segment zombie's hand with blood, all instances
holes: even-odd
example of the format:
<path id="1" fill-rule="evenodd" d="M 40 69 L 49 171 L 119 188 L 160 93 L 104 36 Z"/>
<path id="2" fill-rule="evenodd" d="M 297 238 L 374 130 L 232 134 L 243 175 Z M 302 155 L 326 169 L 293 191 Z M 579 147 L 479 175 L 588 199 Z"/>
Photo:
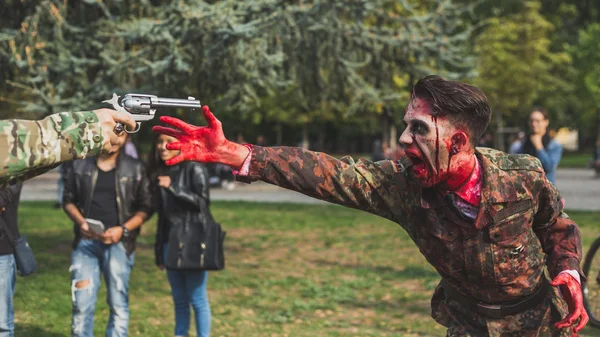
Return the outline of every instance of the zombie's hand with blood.
<path id="1" fill-rule="evenodd" d="M 568 303 L 569 313 L 565 319 L 555 323 L 555 328 L 560 329 L 566 328 L 576 324 L 578 319 L 580 319 L 578 324 L 573 327 L 573 336 L 577 336 L 576 333 L 583 329 L 588 322 L 589 318 L 583 304 L 582 292 L 580 284 L 573 276 L 567 273 L 559 273 L 550 284 L 555 287 L 559 286 L 564 299 Z"/>
<path id="2" fill-rule="evenodd" d="M 222 163 L 238 169 L 241 166 L 249 152 L 248 147 L 228 141 L 224 136 L 221 123 L 211 112 L 207 106 L 203 106 L 202 111 L 207 122 L 207 126 L 199 127 L 186 123 L 179 119 L 167 116 L 161 116 L 160 121 L 172 127 L 156 126 L 153 127 L 153 131 L 177 138 L 178 141 L 167 144 L 166 148 L 170 150 L 181 150 L 180 154 L 164 162 L 168 165 L 174 165 L 187 160 L 202 162 Z"/>

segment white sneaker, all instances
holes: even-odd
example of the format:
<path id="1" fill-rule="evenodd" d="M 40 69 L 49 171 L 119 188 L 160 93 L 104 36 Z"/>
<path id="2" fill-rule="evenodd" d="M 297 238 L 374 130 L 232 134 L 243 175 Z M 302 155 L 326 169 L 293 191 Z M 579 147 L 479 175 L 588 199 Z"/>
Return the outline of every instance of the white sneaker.
<path id="1" fill-rule="evenodd" d="M 234 182 L 224 181 L 222 183 L 222 188 L 226 189 L 227 190 L 233 190 L 235 188 L 235 184 Z"/>

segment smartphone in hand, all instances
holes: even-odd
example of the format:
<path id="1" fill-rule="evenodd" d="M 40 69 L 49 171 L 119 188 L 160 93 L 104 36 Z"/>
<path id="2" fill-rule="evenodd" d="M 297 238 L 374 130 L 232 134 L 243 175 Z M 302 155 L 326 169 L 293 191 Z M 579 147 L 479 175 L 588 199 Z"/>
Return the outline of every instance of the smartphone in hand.
<path id="1" fill-rule="evenodd" d="M 104 225 L 101 221 L 93 219 L 86 218 L 85 220 L 87 223 L 90 231 L 91 231 L 97 234 L 103 234 L 105 230 L 105 226 Z"/>

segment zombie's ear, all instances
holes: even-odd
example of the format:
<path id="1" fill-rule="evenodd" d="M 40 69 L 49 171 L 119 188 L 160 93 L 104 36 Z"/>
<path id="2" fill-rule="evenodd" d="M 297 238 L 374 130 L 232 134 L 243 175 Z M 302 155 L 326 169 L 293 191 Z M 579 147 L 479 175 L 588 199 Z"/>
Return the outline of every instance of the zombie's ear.
<path id="1" fill-rule="evenodd" d="M 451 146 L 450 151 L 453 155 L 459 152 L 464 149 L 464 147 L 468 145 L 469 143 L 469 138 L 467 134 L 462 131 L 458 131 L 452 135 L 451 140 Z"/>

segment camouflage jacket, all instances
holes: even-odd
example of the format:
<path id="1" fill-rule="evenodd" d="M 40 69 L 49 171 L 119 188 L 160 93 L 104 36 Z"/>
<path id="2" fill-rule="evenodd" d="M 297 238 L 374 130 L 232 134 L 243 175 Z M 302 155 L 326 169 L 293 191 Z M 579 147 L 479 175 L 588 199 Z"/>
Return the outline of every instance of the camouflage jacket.
<path id="1" fill-rule="evenodd" d="M 83 158 L 101 153 L 104 141 L 97 117 L 93 112 L 76 112 L 70 113 L 64 112 L 51 115 L 40 121 L 20 120 L 0 120 L 0 160 L 2 164 L 0 168 L 0 187 L 5 186 L 10 180 L 25 180 L 50 170 L 64 161 Z"/>
<path id="2" fill-rule="evenodd" d="M 254 146 L 248 177 L 240 177 L 242 181 L 261 180 L 323 200 L 366 211 L 396 222 L 404 228 L 429 262 L 449 284 L 462 293 L 486 303 L 514 302 L 533 292 L 544 276 L 544 263 L 553 277 L 563 270 L 574 269 L 580 273 L 581 243 L 578 226 L 563 212 L 563 203 L 558 191 L 545 177 L 543 169 L 538 159 L 525 155 L 510 155 L 491 149 L 478 148 L 476 154 L 482 165 L 483 177 L 480 209 L 475 222 L 463 220 L 434 189 L 423 189 L 411 175 L 410 162 L 406 157 L 396 162 L 390 161 L 372 162 L 360 160 L 356 162 L 348 156 L 339 160 L 330 156 L 297 148 L 281 147 L 266 148 Z M 434 316 L 441 309 L 432 303 Z"/>

